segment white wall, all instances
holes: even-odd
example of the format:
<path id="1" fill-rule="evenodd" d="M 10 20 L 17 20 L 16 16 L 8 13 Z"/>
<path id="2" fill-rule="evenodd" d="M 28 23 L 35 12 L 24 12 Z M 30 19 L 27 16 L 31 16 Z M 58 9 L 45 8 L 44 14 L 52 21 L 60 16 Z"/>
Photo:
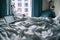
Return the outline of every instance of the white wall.
<path id="1" fill-rule="evenodd" d="M 54 9 L 56 16 L 59 16 L 60 14 L 60 0 L 52 0 L 54 1 L 55 11 Z M 43 0 L 42 4 L 43 3 L 42 7 L 43 5 L 42 9 L 43 11 L 49 9 L 48 5 L 49 7 L 49 5 L 47 0 Z"/>
<path id="2" fill-rule="evenodd" d="M 43 12 L 44 10 L 48 10 L 49 8 L 48 0 L 43 0 L 42 3 L 42 8 Z"/>
<path id="3" fill-rule="evenodd" d="M 59 16 L 60 14 L 60 0 L 54 0 L 55 10 L 54 9 L 56 16 Z"/>

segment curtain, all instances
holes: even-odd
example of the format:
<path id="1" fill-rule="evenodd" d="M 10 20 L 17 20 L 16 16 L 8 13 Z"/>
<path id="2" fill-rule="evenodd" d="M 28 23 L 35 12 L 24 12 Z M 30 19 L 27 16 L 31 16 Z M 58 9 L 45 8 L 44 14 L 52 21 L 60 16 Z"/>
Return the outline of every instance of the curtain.
<path id="1" fill-rule="evenodd" d="M 32 0 L 32 17 L 39 17 L 41 15 L 42 9 L 42 0 Z"/>

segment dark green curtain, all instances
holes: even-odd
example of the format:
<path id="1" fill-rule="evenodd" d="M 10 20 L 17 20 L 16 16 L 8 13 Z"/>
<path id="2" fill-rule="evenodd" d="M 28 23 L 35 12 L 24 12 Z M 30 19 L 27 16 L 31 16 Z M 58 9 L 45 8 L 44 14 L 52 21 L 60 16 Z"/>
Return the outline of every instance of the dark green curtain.
<path id="1" fill-rule="evenodd" d="M 32 17 L 40 17 L 42 10 L 42 0 L 32 0 Z"/>
<path id="2" fill-rule="evenodd" d="M 7 14 L 7 7 L 6 0 L 0 0 L 0 18 L 6 16 Z"/>

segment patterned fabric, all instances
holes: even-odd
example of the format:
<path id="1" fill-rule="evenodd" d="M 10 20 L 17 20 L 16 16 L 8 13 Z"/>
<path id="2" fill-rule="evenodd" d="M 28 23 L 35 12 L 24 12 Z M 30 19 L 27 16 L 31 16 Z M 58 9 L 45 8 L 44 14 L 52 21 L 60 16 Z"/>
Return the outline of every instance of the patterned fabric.
<path id="1" fill-rule="evenodd" d="M 32 18 L 26 18 L 24 21 L 24 17 L 22 21 L 21 19 L 20 21 L 15 23 L 11 25 L 13 27 L 0 27 L 0 40 L 59 40 L 60 34 L 60 33 L 59 29 L 60 31 L 59 22 L 55 21 L 58 19 L 55 19 L 54 20 L 50 18 L 43 18 L 39 17 L 39 18 L 34 17 Z M 58 20 L 58 21 L 59 21 L 60 20 Z M 58 24 L 57 25 L 57 23 L 58 23 Z M 16 26 L 13 26 L 14 25 Z"/>

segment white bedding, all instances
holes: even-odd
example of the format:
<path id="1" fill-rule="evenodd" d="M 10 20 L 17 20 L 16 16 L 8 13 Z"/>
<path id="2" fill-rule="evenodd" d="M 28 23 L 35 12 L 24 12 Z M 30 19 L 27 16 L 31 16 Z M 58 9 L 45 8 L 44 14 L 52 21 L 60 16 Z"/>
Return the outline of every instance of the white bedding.
<path id="1" fill-rule="evenodd" d="M 51 40 L 52 39 L 53 40 L 54 39 L 54 40 L 58 40 L 58 38 L 60 36 L 59 34 L 60 34 L 60 31 L 59 30 L 60 30 L 60 23 L 59 23 L 60 21 L 59 21 L 60 19 L 56 18 L 55 20 L 51 18 L 43 18 L 43 17 L 39 17 L 39 18 L 33 17 L 33 18 L 26 18 L 26 20 L 23 19 L 23 21 L 20 21 L 13 24 L 11 25 L 12 27 L 0 27 L 0 40 Z M 15 27 L 13 25 L 15 25 Z M 58 20 L 58 23 L 57 20 Z M 55 39 L 56 38 L 56 39 Z"/>

